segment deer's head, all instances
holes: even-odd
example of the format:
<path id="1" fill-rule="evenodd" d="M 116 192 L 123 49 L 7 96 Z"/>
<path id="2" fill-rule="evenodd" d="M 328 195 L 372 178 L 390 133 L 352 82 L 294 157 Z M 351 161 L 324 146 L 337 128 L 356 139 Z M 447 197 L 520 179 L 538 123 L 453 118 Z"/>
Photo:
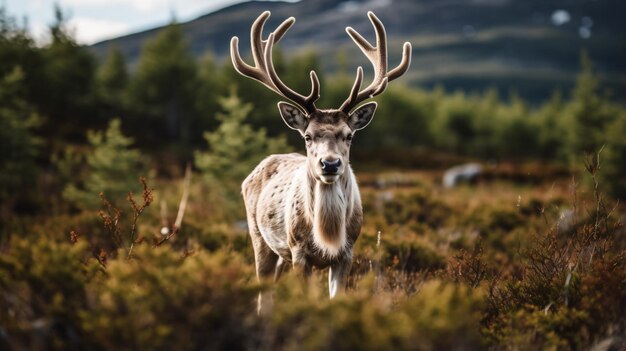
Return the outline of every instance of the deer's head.
<path id="1" fill-rule="evenodd" d="M 251 29 L 251 43 L 254 66 L 246 64 L 239 54 L 237 36 L 231 39 L 231 56 L 235 69 L 241 74 L 256 80 L 293 103 L 279 101 L 278 106 L 281 116 L 287 125 L 301 134 L 305 141 L 310 174 L 327 185 L 335 182 L 344 172 L 349 161 L 349 153 L 351 142 L 356 131 L 365 128 L 371 121 L 377 106 L 375 102 L 368 102 L 356 108 L 358 104 L 383 92 L 389 82 L 403 75 L 409 68 L 411 56 L 411 46 L 409 42 L 404 43 L 402 59 L 399 65 L 391 71 L 387 71 L 387 53 L 386 34 L 383 24 L 372 12 L 368 12 L 368 16 L 374 27 L 376 34 L 376 47 L 372 45 L 350 26 L 345 29 L 373 65 L 375 75 L 373 80 L 368 86 L 361 90 L 363 75 L 362 67 L 358 67 L 355 81 L 348 97 L 338 109 L 321 110 L 316 107 L 315 103 L 319 98 L 320 83 L 315 72 L 311 70 L 310 75 L 312 88 L 308 96 L 301 95 L 288 87 L 280 80 L 274 68 L 272 60 L 272 48 L 295 22 L 293 17 L 286 20 L 271 33 L 266 40 L 262 39 L 263 26 L 270 15 L 270 11 L 265 11 L 254 22 Z"/>

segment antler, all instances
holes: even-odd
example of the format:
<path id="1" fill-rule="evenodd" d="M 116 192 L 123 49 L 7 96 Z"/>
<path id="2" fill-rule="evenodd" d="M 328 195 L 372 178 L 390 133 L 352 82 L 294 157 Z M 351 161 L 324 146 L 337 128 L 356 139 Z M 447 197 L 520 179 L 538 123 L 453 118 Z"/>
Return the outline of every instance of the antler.
<path id="1" fill-rule="evenodd" d="M 341 106 L 340 109 L 347 114 L 359 103 L 383 92 L 389 82 L 403 75 L 408 69 L 410 65 L 411 55 L 411 43 L 405 42 L 403 46 L 402 60 L 399 65 L 389 72 L 387 70 L 387 41 L 385 29 L 381 21 L 375 16 L 373 12 L 369 11 L 368 16 L 374 27 L 376 35 L 376 47 L 374 47 L 356 31 L 352 27 L 347 27 L 346 31 L 372 64 L 375 72 L 374 78 L 371 84 L 364 89 L 360 91 L 363 78 L 363 68 L 358 66 L 356 78 L 348 98 Z"/>
<path id="2" fill-rule="evenodd" d="M 262 40 L 262 35 L 263 27 L 270 15 L 270 11 L 265 11 L 256 19 L 251 28 L 251 46 L 254 63 L 254 67 L 244 62 L 241 57 L 239 52 L 238 45 L 239 38 L 235 36 L 231 40 L 231 56 L 234 67 L 240 74 L 256 80 L 260 82 L 273 91 L 297 104 L 302 109 L 310 114 L 316 110 L 315 103 L 319 98 L 320 83 L 314 70 L 310 72 L 311 86 L 312 84 L 311 93 L 306 97 L 294 91 L 285 85 L 280 79 L 275 71 L 272 59 L 272 50 L 275 43 L 279 42 L 282 37 L 295 22 L 295 18 L 291 17 L 286 20 L 280 25 L 269 36 L 267 40 Z"/>

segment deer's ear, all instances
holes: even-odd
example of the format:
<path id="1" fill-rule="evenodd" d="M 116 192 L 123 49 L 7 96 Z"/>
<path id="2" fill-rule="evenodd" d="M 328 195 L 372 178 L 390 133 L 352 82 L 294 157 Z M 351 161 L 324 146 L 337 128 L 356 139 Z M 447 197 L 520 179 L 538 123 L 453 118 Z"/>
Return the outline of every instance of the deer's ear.
<path id="1" fill-rule="evenodd" d="M 374 115 L 377 106 L 377 102 L 371 102 L 360 106 L 348 116 L 348 124 L 351 129 L 355 131 L 365 128 L 371 121 Z"/>
<path id="2" fill-rule="evenodd" d="M 278 108 L 281 116 L 287 125 L 292 129 L 300 131 L 302 134 L 306 130 L 309 121 L 307 117 L 300 109 L 289 103 L 280 101 L 278 104 Z"/>

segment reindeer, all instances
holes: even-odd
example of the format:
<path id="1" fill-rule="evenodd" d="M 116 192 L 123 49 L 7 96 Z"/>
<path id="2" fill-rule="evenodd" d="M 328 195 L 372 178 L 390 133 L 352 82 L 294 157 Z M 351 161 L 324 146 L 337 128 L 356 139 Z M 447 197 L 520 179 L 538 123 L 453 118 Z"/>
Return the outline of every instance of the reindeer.
<path id="1" fill-rule="evenodd" d="M 278 108 L 281 116 L 288 127 L 302 134 L 306 147 L 306 157 L 297 153 L 272 155 L 263 160 L 243 182 L 242 189 L 250 235 L 253 246 L 258 279 L 272 278 L 276 281 L 289 264 L 306 280 L 314 267 L 321 269 L 329 267 L 329 293 L 331 300 L 343 288 L 351 268 L 353 247 L 360 233 L 363 220 L 362 204 L 356 179 L 349 165 L 349 151 L 355 132 L 366 127 L 371 121 L 377 106 L 376 102 L 370 102 L 355 108 L 359 103 L 383 92 L 389 82 L 403 75 L 409 69 L 411 54 L 411 43 L 404 43 L 401 63 L 391 71 L 387 71 L 387 47 L 386 34 L 383 24 L 372 12 L 367 12 L 376 34 L 376 47 L 372 45 L 351 27 L 345 28 L 348 34 L 373 65 L 375 75 L 371 84 L 361 90 L 364 69 L 358 67 L 355 80 L 348 97 L 339 109 L 321 110 L 314 105 L 320 96 L 320 85 L 316 72 L 310 71 L 311 91 L 306 97 L 287 87 L 277 75 L 272 60 L 272 48 L 296 21 L 293 17 L 286 20 L 263 41 L 262 36 L 263 27 L 271 13 L 267 11 L 259 16 L 251 27 L 251 48 L 254 66 L 245 63 L 240 56 L 237 36 L 231 39 L 231 56 L 234 67 L 242 75 L 256 80 L 292 103 L 278 102 Z M 261 293 L 258 300 L 258 312 L 267 309 L 268 299 Z"/>

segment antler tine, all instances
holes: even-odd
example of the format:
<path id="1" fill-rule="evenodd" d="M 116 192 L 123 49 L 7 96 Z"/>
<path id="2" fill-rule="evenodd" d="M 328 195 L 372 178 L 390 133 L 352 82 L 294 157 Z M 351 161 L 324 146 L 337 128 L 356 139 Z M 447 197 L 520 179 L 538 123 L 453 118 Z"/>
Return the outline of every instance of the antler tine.
<path id="1" fill-rule="evenodd" d="M 294 91 L 282 82 L 282 80 L 278 77 L 273 64 L 272 55 L 272 51 L 275 40 L 274 32 L 269 36 L 265 50 L 265 61 L 267 65 L 267 70 L 266 71 L 279 92 L 285 97 L 296 103 L 306 111 L 306 112 L 311 113 L 316 110 L 315 101 L 319 99 L 319 89 L 320 85 L 318 77 L 314 71 L 310 71 L 311 86 L 312 84 L 311 93 L 306 97 Z"/>
<path id="2" fill-rule="evenodd" d="M 251 48 L 252 53 L 254 62 L 256 67 L 260 69 L 259 64 L 263 64 L 263 53 L 265 45 L 262 39 L 262 33 L 264 25 L 270 15 L 270 11 L 264 11 L 254 22 L 251 28 L 250 36 Z"/>
<path id="3" fill-rule="evenodd" d="M 277 43 L 281 40 L 284 35 L 291 27 L 296 21 L 294 17 L 290 17 L 284 21 L 277 28 L 274 32 L 275 36 L 275 42 Z"/>
<path id="4" fill-rule="evenodd" d="M 387 76 L 390 82 L 391 81 L 403 75 L 408 69 L 410 65 L 411 61 L 411 57 L 412 47 L 408 41 L 403 44 L 403 49 L 402 58 L 400 64 L 395 68 L 388 73 Z"/>
<path id="5" fill-rule="evenodd" d="M 319 80 L 315 72 L 311 70 L 310 77 L 312 86 L 310 94 L 306 97 L 302 96 L 286 86 L 280 79 L 275 71 L 272 60 L 272 51 L 274 44 L 278 42 L 295 22 L 295 18 L 291 17 L 281 23 L 269 36 L 267 40 L 262 40 L 262 35 L 263 27 L 270 15 L 270 11 L 265 11 L 256 19 L 251 27 L 251 31 L 250 35 L 252 54 L 254 62 L 254 67 L 244 62 L 240 55 L 238 47 L 239 38 L 234 36 L 231 40 L 231 56 L 234 67 L 240 74 L 254 79 L 260 82 L 270 89 L 282 96 L 294 102 L 307 112 L 311 113 L 316 110 L 314 102 L 320 98 L 319 92 L 320 86 Z"/>
<path id="6" fill-rule="evenodd" d="M 410 65 L 411 51 L 411 47 L 410 43 L 406 42 L 403 47 L 403 53 L 401 63 L 392 70 L 388 72 L 387 52 L 387 41 L 385 28 L 381 21 L 377 18 L 373 12 L 369 11 L 368 16 L 375 30 L 376 38 L 376 47 L 373 46 L 350 26 L 345 30 L 373 65 L 375 75 L 373 81 L 364 89 L 359 91 L 362 79 L 362 71 L 357 70 L 357 78 L 348 98 L 339 109 L 347 113 L 359 103 L 364 100 L 380 94 L 385 90 L 388 83 L 404 74 L 408 69 Z"/>
<path id="7" fill-rule="evenodd" d="M 275 90 L 276 89 L 272 82 L 268 78 L 262 69 L 255 63 L 255 67 L 253 67 L 244 62 L 240 55 L 238 47 L 239 38 L 235 36 L 231 40 L 231 57 L 233 65 L 236 71 L 242 75 L 248 77 L 252 78 L 260 82 L 270 89 Z"/>
<path id="8" fill-rule="evenodd" d="M 372 52 L 373 58 L 378 58 L 378 68 L 383 74 L 387 72 L 387 40 L 386 31 L 382 23 L 373 12 L 369 11 L 368 16 L 373 25 L 375 29 L 376 39 L 376 50 Z"/>
<path id="9" fill-rule="evenodd" d="M 349 96 L 347 100 L 341 105 L 340 110 L 345 111 L 345 109 L 350 102 L 355 100 L 357 96 L 362 83 L 363 75 L 363 70 L 361 66 L 360 65 L 357 69 L 357 73 L 355 81 L 351 89 L 350 95 Z"/>
<path id="10" fill-rule="evenodd" d="M 311 70 L 310 73 L 310 77 L 312 86 L 311 89 L 311 93 L 307 96 L 306 100 L 309 101 L 314 104 L 314 102 L 320 98 L 320 84 L 319 80 L 315 71 Z"/>

